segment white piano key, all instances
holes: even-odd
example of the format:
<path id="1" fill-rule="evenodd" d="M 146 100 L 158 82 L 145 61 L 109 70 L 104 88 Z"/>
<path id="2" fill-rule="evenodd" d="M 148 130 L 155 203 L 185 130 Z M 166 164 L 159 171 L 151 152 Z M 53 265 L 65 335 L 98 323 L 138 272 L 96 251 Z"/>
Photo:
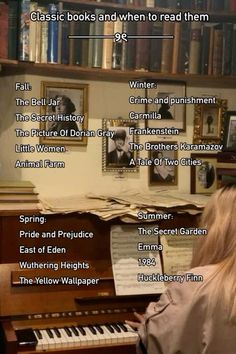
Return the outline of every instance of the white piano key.
<path id="1" fill-rule="evenodd" d="M 117 328 L 113 325 L 115 324 L 111 324 L 111 325 L 114 330 L 114 332 L 117 338 L 117 343 L 123 343 L 124 341 L 124 336 L 121 331 L 119 327 L 117 331 Z"/>
<path id="2" fill-rule="evenodd" d="M 118 339 L 116 334 L 113 328 L 112 327 L 113 331 L 112 333 L 106 326 L 106 323 L 105 326 L 111 337 L 112 341 L 113 344 L 118 343 Z"/>
<path id="3" fill-rule="evenodd" d="M 86 334 L 84 335 L 81 333 L 78 327 L 76 327 L 79 332 L 80 344 L 82 346 L 88 346 L 88 344 L 89 340 L 87 335 Z"/>
<path id="4" fill-rule="evenodd" d="M 99 339 L 95 336 L 97 335 L 93 335 L 90 330 L 87 326 L 83 326 L 84 331 L 85 329 L 86 334 L 88 337 L 88 341 L 89 341 L 88 345 L 98 345 L 99 343 Z"/>
<path id="5" fill-rule="evenodd" d="M 51 349 L 56 348 L 55 342 L 53 337 L 52 339 L 48 334 L 45 328 L 44 330 L 42 330 L 40 331 L 45 339 L 47 340 L 48 345 L 48 349 Z"/>
<path id="6" fill-rule="evenodd" d="M 68 327 L 71 333 L 71 336 L 73 340 L 74 345 L 79 346 L 81 345 L 80 335 L 79 334 L 77 335 L 74 333 L 71 327 Z"/>
<path id="7" fill-rule="evenodd" d="M 44 343 L 45 345 L 43 338 L 40 338 L 37 332 L 38 332 L 37 330 L 33 330 L 34 333 L 36 337 L 38 342 L 36 346 L 36 350 L 39 351 L 44 349 Z"/>
<path id="8" fill-rule="evenodd" d="M 98 340 L 99 344 L 101 344 L 101 345 L 106 343 L 106 339 L 104 335 L 104 332 L 103 334 L 99 332 L 99 330 L 94 326 L 93 325 L 94 330 L 95 328 L 96 334 L 92 334 L 91 332 L 92 336 L 93 336 L 97 339 L 95 340 Z"/>
<path id="9" fill-rule="evenodd" d="M 63 345 L 63 341 L 62 337 L 58 337 L 56 333 L 54 328 L 51 328 L 53 329 L 49 329 L 52 331 L 55 344 L 55 346 L 56 348 L 64 346 Z"/>
<path id="10" fill-rule="evenodd" d="M 100 327 L 103 329 L 104 333 L 107 343 L 108 344 L 117 343 L 116 338 L 114 341 L 114 335 L 111 334 L 107 328 L 103 325 Z"/>
<path id="11" fill-rule="evenodd" d="M 74 338 L 71 336 L 70 338 L 67 334 L 64 328 L 59 328 L 59 330 L 62 336 L 64 344 L 65 342 L 66 344 L 66 346 L 71 347 L 73 347 L 75 344 Z"/>
<path id="12" fill-rule="evenodd" d="M 40 329 L 40 333 L 42 337 L 41 346 L 42 344 L 42 349 L 45 350 L 49 349 L 49 343 L 46 335 L 45 334 L 44 330 L 42 329 Z"/>
<path id="13" fill-rule="evenodd" d="M 132 343 L 136 343 L 136 342 L 138 338 L 138 333 L 134 330 L 127 324 L 124 324 L 125 328 L 126 327 L 128 331 L 128 336 L 126 336 L 130 338 L 130 342 Z"/>

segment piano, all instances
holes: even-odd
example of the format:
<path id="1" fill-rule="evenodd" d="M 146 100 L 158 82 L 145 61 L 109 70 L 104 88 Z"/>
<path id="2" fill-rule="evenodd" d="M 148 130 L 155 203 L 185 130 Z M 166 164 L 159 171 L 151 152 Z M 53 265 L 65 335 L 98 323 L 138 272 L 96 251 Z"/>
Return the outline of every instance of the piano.
<path id="1" fill-rule="evenodd" d="M 100 279 L 97 285 L 92 286 L 82 285 L 66 285 L 59 284 L 55 285 L 47 284 L 46 278 L 51 279 L 55 277 L 74 276 L 73 271 L 59 271 L 56 276 L 54 271 L 47 271 L 47 277 L 44 270 L 21 270 L 18 264 L 1 264 L 0 269 L 0 284 L 1 342 L 2 354 L 41 354 L 45 353 L 62 354 L 68 353 L 93 354 L 114 354 L 118 353 L 135 354 L 135 344 L 138 338 L 137 333 L 125 323 L 125 319 L 133 319 L 133 311 L 143 312 L 148 303 L 158 299 L 158 295 L 132 296 L 115 296 L 112 275 L 110 271 L 100 274 Z M 43 279 L 46 284 L 24 284 L 20 283 L 20 277 L 30 279 L 37 277 Z M 98 275 L 95 270 L 90 269 L 89 279 L 95 279 Z M 81 277 L 85 276 L 85 270 L 77 272 L 77 276 Z"/>
<path id="2" fill-rule="evenodd" d="M 110 254 L 110 227 L 112 222 L 118 224 L 118 221 L 104 222 L 94 215 L 63 214 L 47 216 L 47 222 L 43 224 L 29 223 L 25 225 L 20 224 L 18 215 L 2 216 L 0 228 L 0 354 L 43 354 L 47 353 L 56 354 L 136 354 L 135 345 L 138 337 L 137 333 L 126 325 L 125 320 L 134 320 L 133 311 L 143 313 L 149 302 L 158 300 L 159 295 L 126 296 L 116 296 Z M 50 238 L 19 237 L 21 229 L 33 234 L 46 232 L 52 235 L 55 230 L 61 230 L 69 232 L 83 230 L 94 234 L 93 238 L 84 238 L 71 240 L 70 238 Z M 62 262 L 74 263 L 79 262 L 89 263 L 89 269 L 56 269 L 26 269 L 19 264 L 26 262 L 46 262 L 56 264 Z M 174 220 L 175 226 L 197 225 L 195 218 L 180 214 Z M 57 251 L 48 254 L 36 252 L 20 253 L 20 246 L 32 251 L 33 247 L 57 247 Z M 164 228 L 173 227 L 173 221 L 165 220 L 157 223 Z M 73 280 L 65 284 L 54 279 L 64 279 L 67 277 Z M 84 284 L 78 279 L 85 279 Z M 66 252 L 59 252 L 65 248 Z"/>

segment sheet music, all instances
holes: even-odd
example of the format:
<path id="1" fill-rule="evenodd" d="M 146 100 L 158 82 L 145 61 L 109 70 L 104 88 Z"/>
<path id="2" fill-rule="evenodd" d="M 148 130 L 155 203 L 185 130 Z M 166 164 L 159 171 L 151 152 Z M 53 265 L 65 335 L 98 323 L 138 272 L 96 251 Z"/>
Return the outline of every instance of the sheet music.
<path id="1" fill-rule="evenodd" d="M 159 241 L 157 236 L 140 236 L 139 234 L 137 225 L 120 225 L 111 227 L 111 237 L 110 241 L 111 249 L 111 254 L 113 273 L 115 285 L 116 295 L 152 294 L 153 293 L 157 294 L 162 293 L 165 289 L 164 283 L 161 281 L 138 281 L 140 278 L 139 274 L 149 275 L 156 274 L 163 274 L 160 259 L 160 253 L 158 250 L 150 251 L 143 251 L 138 250 L 138 244 L 142 243 L 150 245 L 158 245 Z M 152 263 L 149 265 L 143 265 L 143 262 Z M 145 261 L 146 259 L 150 261 Z"/>
<path id="2" fill-rule="evenodd" d="M 162 236 L 160 241 L 163 246 L 163 252 L 162 250 L 164 269 L 165 273 L 173 275 L 178 273 L 182 273 L 190 269 L 191 260 L 192 260 L 193 245 L 197 238 L 197 236 L 183 236 L 177 235 L 179 236 Z"/>

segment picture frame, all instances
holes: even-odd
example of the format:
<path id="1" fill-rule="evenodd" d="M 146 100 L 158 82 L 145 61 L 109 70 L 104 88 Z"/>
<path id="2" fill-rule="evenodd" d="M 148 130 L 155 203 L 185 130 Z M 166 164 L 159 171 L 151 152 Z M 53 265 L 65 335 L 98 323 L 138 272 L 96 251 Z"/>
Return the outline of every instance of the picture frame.
<path id="1" fill-rule="evenodd" d="M 47 135 L 40 138 L 40 144 L 64 146 L 68 145 L 81 146 L 87 145 L 87 137 L 90 134 L 86 134 L 88 126 L 88 84 L 80 84 L 74 83 L 42 81 L 41 84 L 41 96 L 47 104 L 41 105 L 40 114 L 52 117 L 52 119 L 48 119 L 44 121 L 40 121 L 40 131 L 47 131 Z"/>
<path id="2" fill-rule="evenodd" d="M 175 97 L 186 97 L 186 83 L 182 81 L 170 81 L 152 80 L 149 82 L 154 84 L 155 88 L 150 88 L 146 89 L 146 97 L 149 103 L 146 103 L 145 108 L 145 112 L 150 114 L 153 112 L 157 112 L 160 117 L 159 119 L 146 119 L 145 123 L 146 127 L 153 128 L 163 128 L 163 127 L 179 129 L 180 132 L 186 132 L 186 104 L 171 104 L 171 100 Z"/>
<path id="3" fill-rule="evenodd" d="M 149 159 L 152 160 L 152 165 L 148 166 L 149 186 L 176 186 L 178 183 L 178 163 L 179 165 L 178 156 L 178 150 L 167 150 L 163 149 L 155 150 L 154 146 L 161 143 L 162 145 L 177 144 L 177 142 L 171 141 L 149 141 L 150 146 L 149 155 Z M 168 164 L 167 161 L 168 160 L 176 161 L 172 164 Z"/>
<path id="4" fill-rule="evenodd" d="M 218 143 L 222 140 L 224 128 L 224 120 L 227 109 L 227 100 L 223 99 L 216 99 L 216 104 L 195 104 L 194 109 L 194 126 L 193 143 L 196 144 L 209 143 L 207 144 L 214 143 Z"/>
<path id="5" fill-rule="evenodd" d="M 224 131 L 223 136 L 223 151 L 227 151 L 234 152 L 236 151 L 236 111 L 227 111 L 226 114 Z"/>
<path id="6" fill-rule="evenodd" d="M 191 183 L 190 188 L 191 194 L 212 194 L 217 188 L 217 153 L 191 153 L 191 160 L 198 160 L 202 161 L 201 165 L 191 165 Z"/>
<path id="7" fill-rule="evenodd" d="M 103 136 L 102 153 L 102 168 L 103 172 L 116 172 L 121 173 L 126 172 L 130 172 L 134 173 L 139 171 L 139 167 L 136 163 L 136 161 L 139 156 L 139 152 L 137 149 L 133 149 L 133 144 L 138 144 L 139 139 L 137 135 L 130 133 L 130 127 L 137 128 L 138 124 L 127 119 L 118 118 L 116 119 L 103 119 L 102 121 L 103 131 L 106 132 L 106 136 Z"/>
<path id="8" fill-rule="evenodd" d="M 107 119 L 103 118 L 102 123 L 103 131 L 107 132 L 105 137 L 103 135 L 102 148 L 102 168 L 103 172 L 116 172 L 120 173 L 127 172 L 138 172 L 139 167 L 136 163 L 136 159 L 140 156 L 138 150 L 133 150 L 133 146 L 132 143 L 137 144 L 138 142 L 138 136 L 130 133 L 130 127 L 137 128 L 138 124 L 127 119 L 120 118 L 114 119 Z M 130 161 L 133 164 L 129 165 Z"/>

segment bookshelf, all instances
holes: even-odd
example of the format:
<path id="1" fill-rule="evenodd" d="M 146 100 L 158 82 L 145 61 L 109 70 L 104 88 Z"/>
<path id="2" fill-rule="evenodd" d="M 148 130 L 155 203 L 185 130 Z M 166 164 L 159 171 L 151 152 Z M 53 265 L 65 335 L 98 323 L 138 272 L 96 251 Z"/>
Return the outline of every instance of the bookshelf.
<path id="1" fill-rule="evenodd" d="M 46 75 L 50 74 L 52 77 L 73 78 L 88 80 L 118 82 L 126 82 L 131 79 L 144 79 L 185 81 L 189 85 L 195 87 L 207 86 L 209 87 L 236 88 L 236 75 L 214 75 L 162 72 L 163 71 L 133 70 L 107 69 L 84 66 L 65 64 L 36 63 L 32 62 L 4 59 L 0 59 L 0 76 L 21 74 Z M 85 0 L 86 1 L 76 0 L 65 0 L 60 1 L 67 11 L 72 9 L 76 11 L 85 9 L 92 10 L 98 8 L 106 10 L 108 12 L 117 11 L 117 13 L 123 13 L 129 11 L 133 13 L 172 13 L 176 14 L 180 11 L 190 11 L 188 8 L 174 9 L 159 7 L 149 7 L 121 4 L 109 2 L 100 2 Z M 207 13 L 210 19 L 208 23 L 227 23 L 236 24 L 236 12 L 203 11 L 191 10 L 193 14 Z M 46 5 L 51 1 L 45 1 Z M 60 2 L 55 0 L 56 4 Z"/>
<path id="2" fill-rule="evenodd" d="M 206 75 L 184 74 L 168 74 L 144 71 L 128 71 L 91 68 L 58 64 L 40 64 L 25 62 L 21 62 L 16 60 L 0 59 L 0 64 L 2 67 L 1 76 L 5 76 L 21 74 L 30 74 L 42 76 L 45 75 L 49 75 L 53 77 L 72 78 L 97 81 L 122 82 L 126 82 L 132 79 L 142 79 L 167 80 L 184 81 L 192 87 L 203 87 L 201 86 L 228 88 L 236 88 L 236 76 L 220 76 Z"/>

